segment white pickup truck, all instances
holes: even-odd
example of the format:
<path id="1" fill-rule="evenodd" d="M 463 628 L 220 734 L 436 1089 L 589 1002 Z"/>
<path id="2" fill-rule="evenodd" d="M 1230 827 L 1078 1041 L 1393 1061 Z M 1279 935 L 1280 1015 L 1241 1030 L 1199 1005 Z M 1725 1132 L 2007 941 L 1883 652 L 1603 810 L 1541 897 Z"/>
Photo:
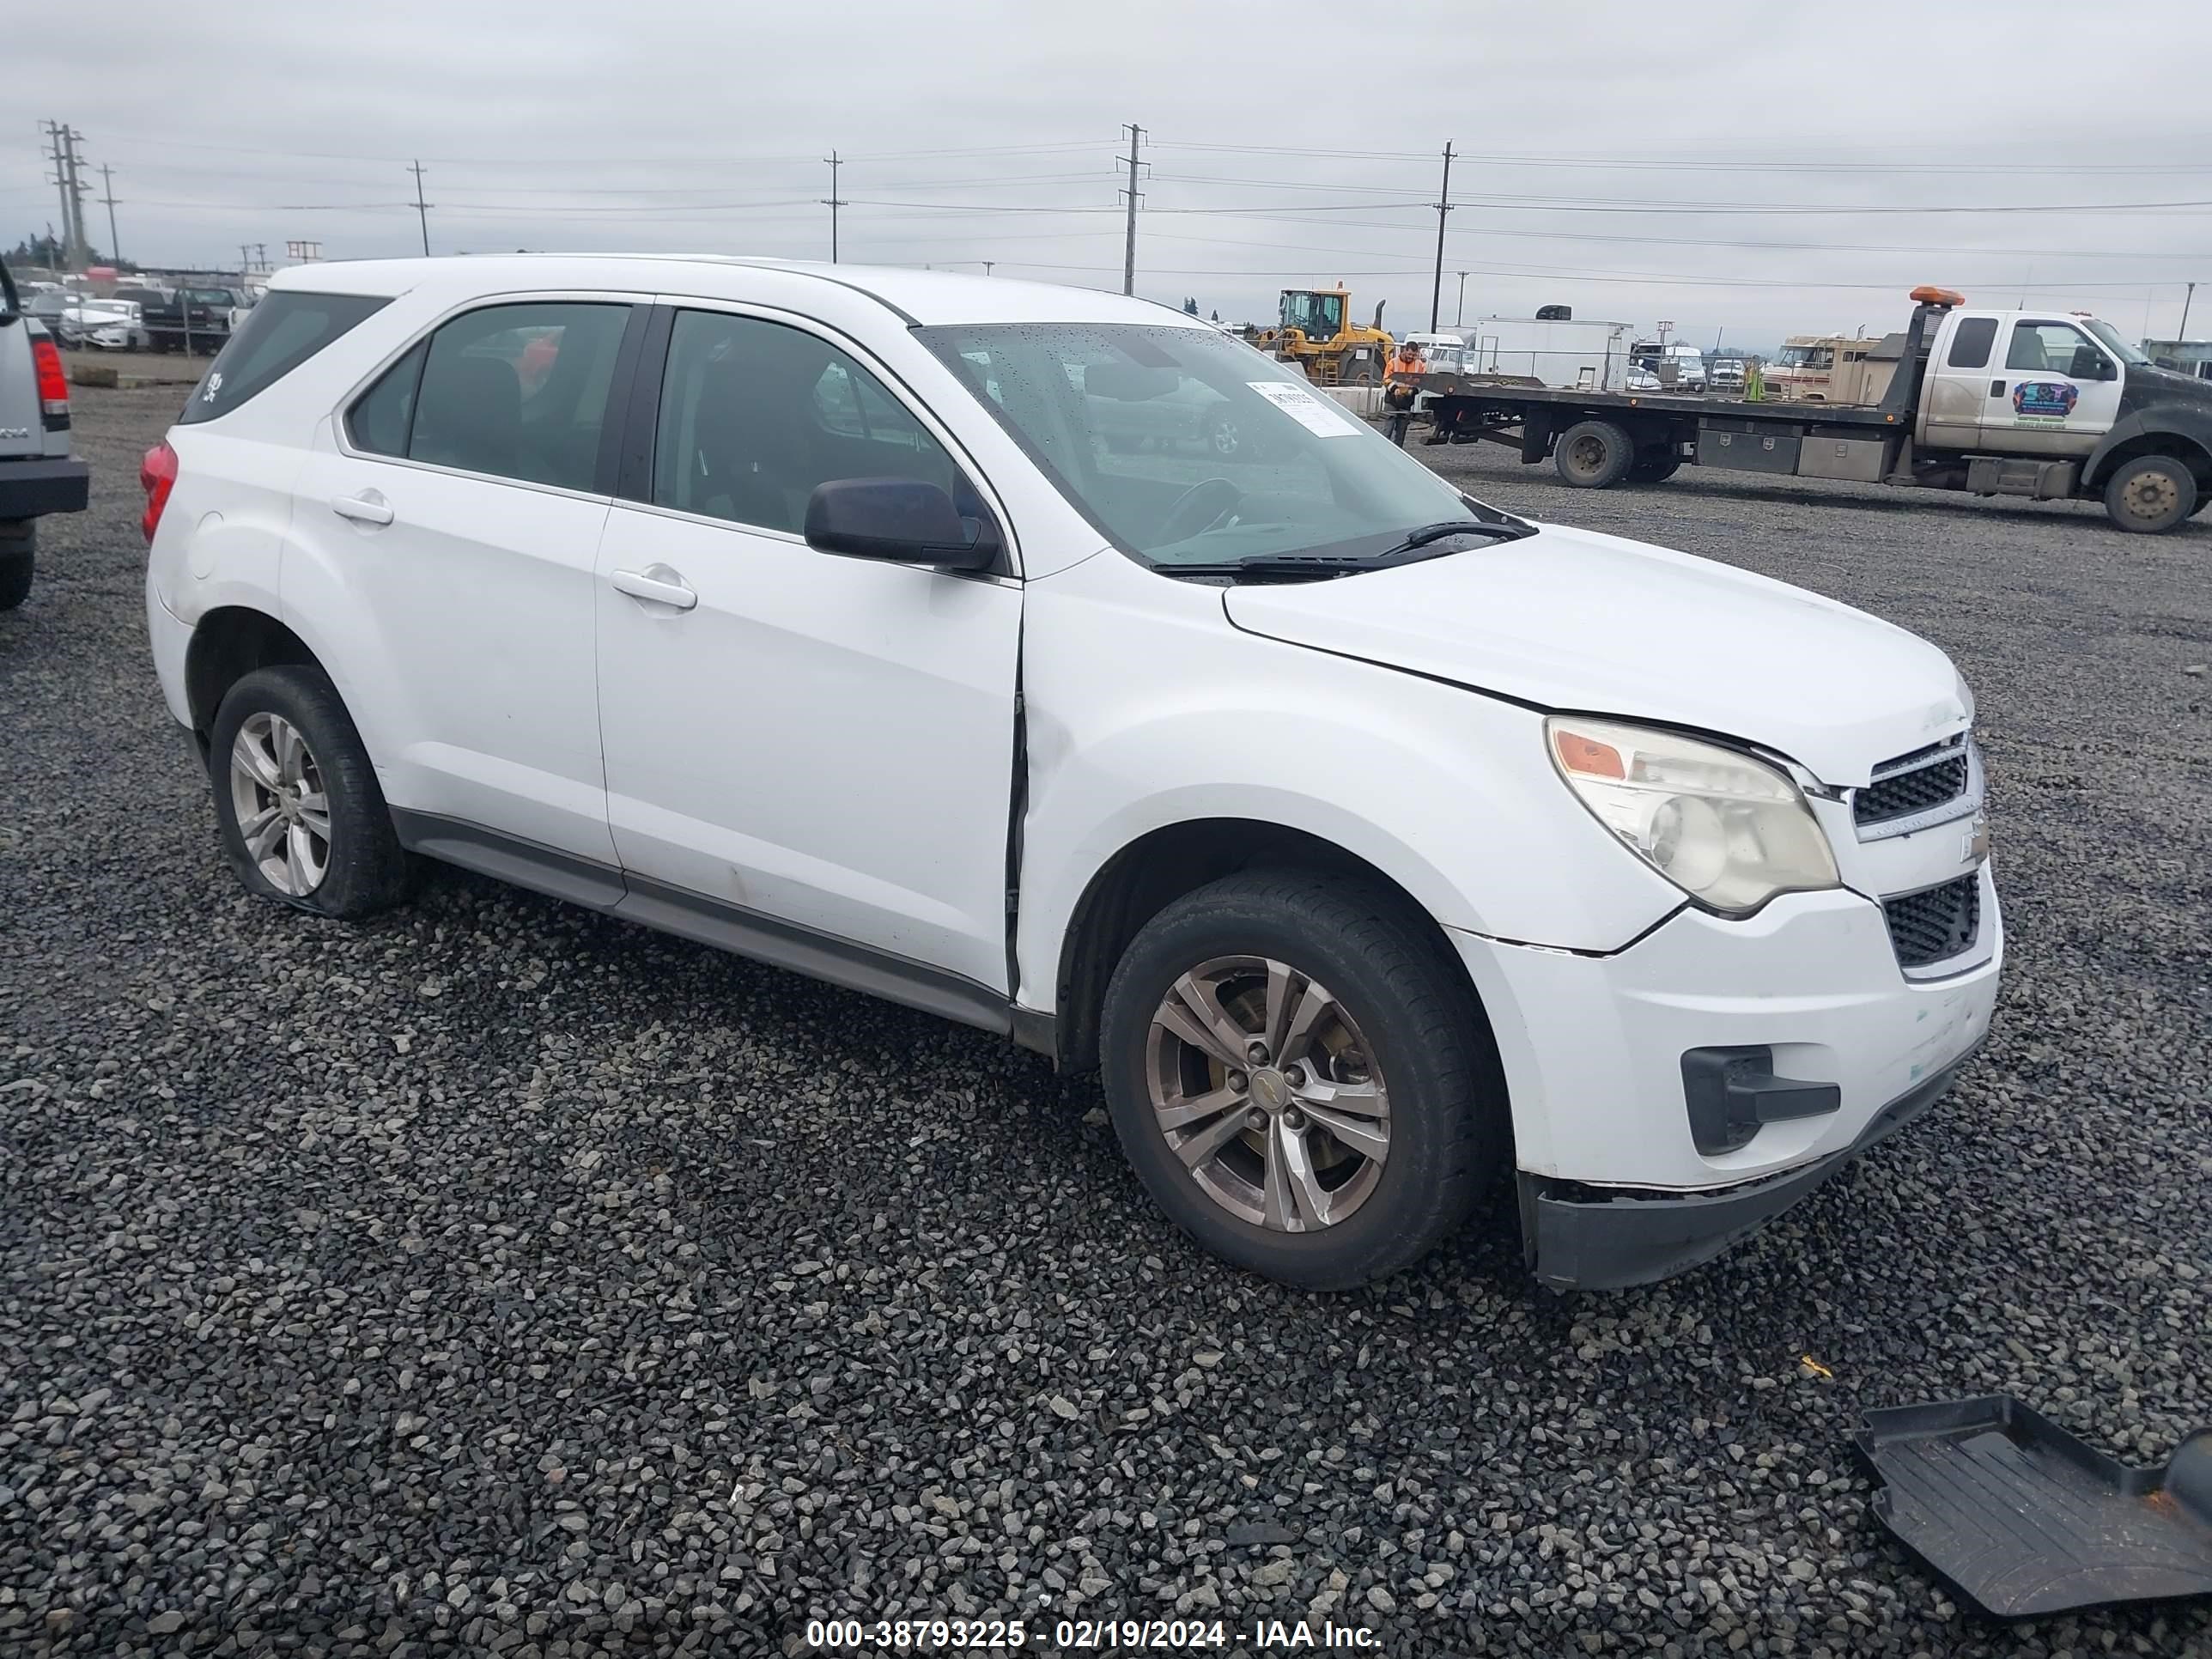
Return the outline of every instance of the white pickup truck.
<path id="1" fill-rule="evenodd" d="M 88 499 L 88 468 L 70 456 L 70 415 L 67 380 L 55 343 L 41 326 L 24 313 L 18 291 L 4 266 L 0 264 L 0 611 L 13 610 L 26 599 L 33 585 L 37 519 L 48 514 L 83 510 Z"/>
<path id="2" fill-rule="evenodd" d="M 1525 465 L 1552 459 L 1565 482 L 1584 489 L 1663 481 L 1685 463 L 1761 472 L 2040 499 L 2101 499 L 2116 526 L 2136 533 L 2171 531 L 2212 500 L 2212 385 L 2156 366 L 2109 324 L 2086 313 L 1968 307 L 1960 294 L 1926 286 L 1911 291 L 1915 305 L 1898 368 L 1878 402 L 1859 406 L 1461 383 L 1425 386 L 1434 442 L 1491 441 L 1516 447 Z"/>

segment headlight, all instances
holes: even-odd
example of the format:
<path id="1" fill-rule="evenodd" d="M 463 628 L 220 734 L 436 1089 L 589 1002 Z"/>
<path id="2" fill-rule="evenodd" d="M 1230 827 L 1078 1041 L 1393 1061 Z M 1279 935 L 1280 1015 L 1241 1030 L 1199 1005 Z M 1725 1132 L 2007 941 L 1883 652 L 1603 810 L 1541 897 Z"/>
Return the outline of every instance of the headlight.
<path id="1" fill-rule="evenodd" d="M 1704 904 L 1724 915 L 1747 915 L 1779 893 L 1835 887 L 1839 878 L 1827 841 L 1796 785 L 1779 770 L 1735 751 L 1661 731 L 1575 718 L 1554 717 L 1547 720 L 1547 744 L 1562 778 L 1597 818 L 1657 871 Z"/>

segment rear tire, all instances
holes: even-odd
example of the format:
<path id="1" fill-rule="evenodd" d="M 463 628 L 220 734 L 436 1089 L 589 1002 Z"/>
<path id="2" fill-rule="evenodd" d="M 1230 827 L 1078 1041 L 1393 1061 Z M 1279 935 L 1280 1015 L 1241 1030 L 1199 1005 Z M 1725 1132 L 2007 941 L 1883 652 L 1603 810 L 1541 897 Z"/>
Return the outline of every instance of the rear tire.
<path id="1" fill-rule="evenodd" d="M 1613 422 L 1594 420 L 1582 422 L 1568 428 L 1557 441 L 1554 454 L 1556 471 L 1571 487 L 1588 489 L 1609 488 L 1625 480 L 1636 459 L 1635 447 L 1626 430 Z"/>
<path id="2" fill-rule="evenodd" d="M 2109 519 L 2118 529 L 2133 533 L 2159 533 L 2173 528 L 2191 515 L 2198 505 L 2198 489 L 2191 470 L 2181 460 L 2164 455 L 2146 455 L 2122 464 L 2109 478 L 2103 495 Z"/>
<path id="3" fill-rule="evenodd" d="M 19 607 L 27 599 L 33 586 L 35 565 L 36 520 L 24 520 L 0 525 L 0 612 Z"/>
<path id="4" fill-rule="evenodd" d="M 398 903 L 410 886 L 410 867 L 357 731 L 330 679 L 319 668 L 295 665 L 256 670 L 236 681 L 222 702 L 210 734 L 210 766 L 222 843 L 242 884 L 257 896 L 314 914 L 352 921 Z"/>
<path id="5" fill-rule="evenodd" d="M 1200 1245 L 1233 1264 L 1304 1289 L 1343 1290 L 1366 1284 L 1413 1264 L 1466 1222 L 1504 1151 L 1503 1096 L 1480 1028 L 1481 1013 L 1433 930 L 1398 897 L 1355 879 L 1297 870 L 1252 870 L 1225 878 L 1177 899 L 1148 922 L 1128 947 L 1107 989 L 1100 1051 L 1108 1103 L 1124 1152 L 1157 1204 Z M 1196 1045 L 1174 1030 L 1188 986 L 1234 1024 L 1212 1026 L 1214 1048 Z"/>
<path id="6" fill-rule="evenodd" d="M 1626 481 L 1636 483 L 1655 483 L 1663 482 L 1674 476 L 1681 465 L 1680 456 L 1671 453 L 1647 453 L 1632 463 L 1626 475 Z"/>

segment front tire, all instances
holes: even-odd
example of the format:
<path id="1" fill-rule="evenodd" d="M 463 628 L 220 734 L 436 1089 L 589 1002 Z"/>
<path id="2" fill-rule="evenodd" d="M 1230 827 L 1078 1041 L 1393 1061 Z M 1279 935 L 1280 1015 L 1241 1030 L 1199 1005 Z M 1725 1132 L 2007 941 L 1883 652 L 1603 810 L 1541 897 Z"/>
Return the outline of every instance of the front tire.
<path id="1" fill-rule="evenodd" d="M 222 844 L 242 884 L 257 896 L 318 915 L 350 920 L 368 916 L 404 898 L 410 872 L 374 770 L 351 720 L 326 674 L 312 665 L 286 665 L 254 671 L 240 678 L 223 698 L 210 733 L 210 763 Z"/>
<path id="2" fill-rule="evenodd" d="M 29 520 L 0 524 L 0 612 L 12 610 L 22 605 L 32 589 L 35 568 L 36 520 Z"/>
<path id="3" fill-rule="evenodd" d="M 2189 518 L 2198 504 L 2198 489 L 2192 472 L 2184 463 L 2170 456 L 2148 455 L 2122 464 L 2109 478 L 2103 495 L 2109 519 L 2118 529 L 2133 533 L 2159 533 L 2172 528 Z"/>
<path id="4" fill-rule="evenodd" d="M 1636 459 L 1636 449 L 1626 431 L 1613 422 L 1593 420 L 1576 423 L 1559 437 L 1554 451 L 1555 468 L 1562 480 L 1573 488 L 1601 489 L 1613 486 L 1626 479 Z"/>
<path id="5" fill-rule="evenodd" d="M 1394 896 L 1353 879 L 1293 870 L 1255 870 L 1220 879 L 1168 905 L 1132 941 L 1107 990 L 1101 1038 L 1107 1101 L 1125 1154 L 1160 1208 L 1206 1249 L 1237 1266 L 1305 1289 L 1349 1290 L 1414 1263 L 1466 1221 L 1504 1149 L 1502 1096 L 1474 1001 L 1431 928 Z"/>

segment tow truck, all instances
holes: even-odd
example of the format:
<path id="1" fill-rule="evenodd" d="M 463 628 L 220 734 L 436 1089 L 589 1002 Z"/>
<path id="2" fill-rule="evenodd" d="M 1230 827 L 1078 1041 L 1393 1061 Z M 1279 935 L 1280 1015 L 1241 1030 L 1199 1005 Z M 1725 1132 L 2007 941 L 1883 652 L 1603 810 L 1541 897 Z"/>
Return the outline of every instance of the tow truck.
<path id="1" fill-rule="evenodd" d="M 2112 524 L 2128 532 L 2170 532 L 2212 500 L 2212 384 L 2156 366 L 2108 323 L 2085 312 L 1977 309 L 1952 289 L 1917 287 L 1897 368 L 1877 400 L 1862 406 L 1489 384 L 1472 376 L 1431 377 L 1423 388 L 1432 444 L 1487 441 L 1517 448 L 1524 465 L 1551 459 L 1565 483 L 1589 489 L 1662 482 L 1685 465 L 2040 500 L 2101 499 Z"/>

